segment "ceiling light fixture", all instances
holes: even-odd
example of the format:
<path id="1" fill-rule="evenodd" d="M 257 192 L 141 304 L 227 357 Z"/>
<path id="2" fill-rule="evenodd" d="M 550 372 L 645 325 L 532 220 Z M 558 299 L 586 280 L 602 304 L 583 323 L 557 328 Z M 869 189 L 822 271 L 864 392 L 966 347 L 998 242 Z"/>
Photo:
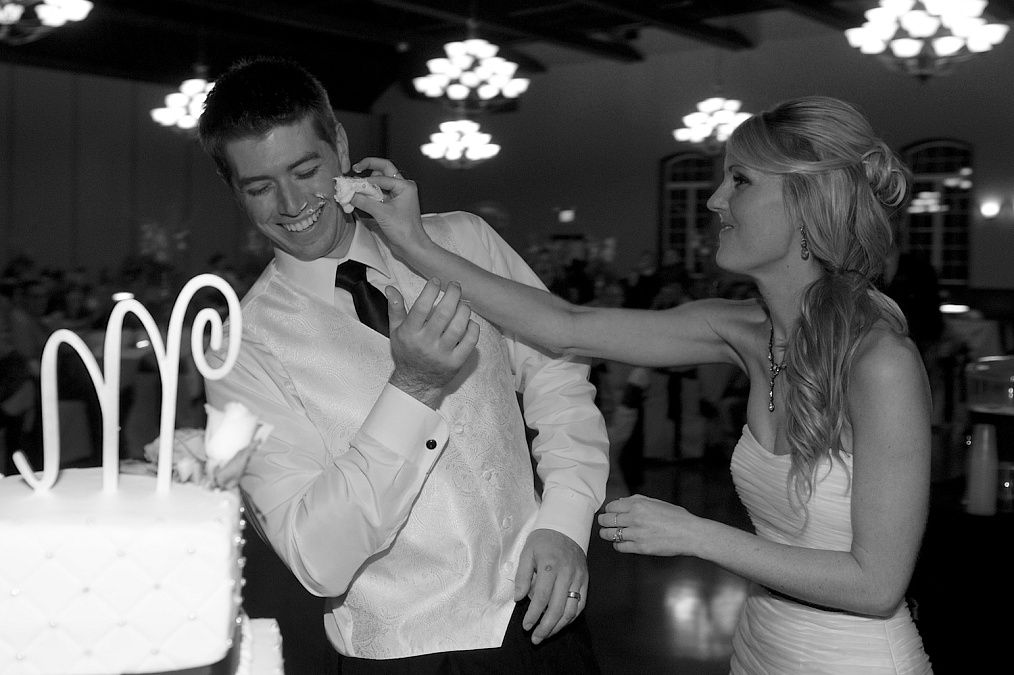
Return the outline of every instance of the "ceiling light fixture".
<path id="1" fill-rule="evenodd" d="M 460 169 L 473 167 L 497 155 L 500 149 L 499 145 L 491 143 L 491 134 L 479 132 L 480 125 L 468 118 L 444 122 L 439 125 L 440 132 L 430 135 L 430 142 L 421 146 L 421 152 L 428 157 L 450 168 Z"/>
<path id="2" fill-rule="evenodd" d="M 683 117 L 684 127 L 674 130 L 673 135 L 677 141 L 695 144 L 709 154 L 716 154 L 720 152 L 725 142 L 736 127 L 753 115 L 740 111 L 742 101 L 715 96 L 697 103 L 697 111 Z"/>
<path id="3" fill-rule="evenodd" d="M 93 3 L 87 0 L 0 0 L 0 42 L 15 45 L 23 44 L 39 39 L 53 30 L 69 22 L 76 22 L 85 19 L 93 7 Z"/>
<path id="4" fill-rule="evenodd" d="M 921 81 L 950 72 L 954 66 L 975 54 L 988 51 L 1003 41 L 1009 27 L 999 23 L 988 24 L 981 16 L 988 3 L 984 0 L 880 0 L 879 6 L 865 12 L 867 20 L 862 26 L 845 30 L 849 44 L 863 53 L 876 55 L 891 69 L 914 76 Z"/>
<path id="5" fill-rule="evenodd" d="M 150 113 L 153 121 L 163 126 L 168 127 L 191 136 L 196 134 L 198 120 L 203 111 L 205 100 L 215 84 L 207 79 L 207 67 L 199 63 L 195 68 L 196 76 L 183 82 L 178 91 L 168 95 L 165 99 L 165 107 L 152 109 Z"/>
<path id="6" fill-rule="evenodd" d="M 527 90 L 529 83 L 527 78 L 515 77 L 518 65 L 497 55 L 499 48 L 486 40 L 475 37 L 474 22 L 469 21 L 469 39 L 450 42 L 444 45 L 446 56 L 427 60 L 428 75 L 413 78 L 413 88 L 429 98 L 442 100 L 449 108 L 462 113 L 480 111 L 501 105 L 516 98 Z"/>

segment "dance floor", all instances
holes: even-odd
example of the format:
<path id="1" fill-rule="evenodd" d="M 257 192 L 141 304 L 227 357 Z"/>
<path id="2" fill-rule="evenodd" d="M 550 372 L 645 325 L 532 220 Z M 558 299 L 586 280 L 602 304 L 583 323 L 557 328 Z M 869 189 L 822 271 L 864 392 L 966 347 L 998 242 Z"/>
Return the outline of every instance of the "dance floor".
<path id="1" fill-rule="evenodd" d="M 724 675 L 728 673 L 732 632 L 748 586 L 744 580 L 707 562 L 692 558 L 660 558 L 616 553 L 608 542 L 593 537 L 589 553 L 590 585 L 586 613 L 604 675 Z M 1012 571 L 1009 543 L 1014 531 L 1014 514 L 985 517 L 968 516 L 960 510 L 961 481 L 934 485 L 930 524 L 909 594 L 917 604 L 917 621 L 937 675 L 1008 672 L 999 666 L 1010 643 Z M 310 606 L 292 600 L 300 590 L 290 587 L 291 576 L 265 564 L 265 556 L 254 553 L 261 545 L 252 530 L 247 536 L 251 555 L 246 571 L 245 606 L 252 616 L 274 616 L 283 624 L 286 675 L 336 674 L 340 670 L 323 643 L 318 599 L 310 599 Z M 696 460 L 647 466 L 639 493 L 679 503 L 693 512 L 746 528 L 749 522 L 735 495 L 727 461 Z M 275 594 L 289 599 L 282 603 L 262 601 Z"/>
<path id="2" fill-rule="evenodd" d="M 592 583 L 586 612 L 596 643 L 596 651 L 605 675 L 642 675 L 660 673 L 679 675 L 728 674 L 732 630 L 747 587 L 743 580 L 709 563 L 690 558 L 656 558 L 618 554 L 603 540 L 593 541 L 588 557 Z M 923 639 L 937 675 L 1009 672 L 1014 578 L 1010 544 L 1014 535 L 1014 513 L 986 517 L 965 515 L 960 506 L 964 479 L 933 484 L 929 524 L 909 593 Z M 697 460 L 646 468 L 640 493 L 679 503 L 694 513 L 748 528 L 750 523 L 736 497 L 727 462 Z"/>
<path id="3" fill-rule="evenodd" d="M 651 673 L 670 673 L 678 675 L 727 675 L 735 623 L 747 591 L 746 581 L 696 557 L 665 558 L 624 554 L 614 551 L 610 543 L 597 538 L 597 528 L 589 550 L 590 585 L 586 613 L 604 675 L 643 675 Z M 670 464 L 648 465 L 643 472 L 644 482 L 636 492 L 682 505 L 692 512 L 742 527 L 749 527 L 748 517 L 736 498 L 727 464 L 696 460 Z"/>

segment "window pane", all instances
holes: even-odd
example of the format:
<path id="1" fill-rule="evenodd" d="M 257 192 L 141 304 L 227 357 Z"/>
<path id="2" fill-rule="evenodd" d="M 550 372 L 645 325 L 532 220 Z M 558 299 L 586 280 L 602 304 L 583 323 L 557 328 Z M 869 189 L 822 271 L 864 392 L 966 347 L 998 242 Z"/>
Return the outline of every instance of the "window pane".
<path id="1" fill-rule="evenodd" d="M 914 174 L 912 200 L 908 208 L 906 225 L 907 235 L 902 242 L 903 249 L 922 255 L 932 264 L 937 271 L 940 283 L 953 286 L 968 285 L 968 234 L 970 218 L 972 177 L 972 160 L 970 147 L 963 142 L 951 140 L 922 141 L 909 147 L 901 154 Z"/>

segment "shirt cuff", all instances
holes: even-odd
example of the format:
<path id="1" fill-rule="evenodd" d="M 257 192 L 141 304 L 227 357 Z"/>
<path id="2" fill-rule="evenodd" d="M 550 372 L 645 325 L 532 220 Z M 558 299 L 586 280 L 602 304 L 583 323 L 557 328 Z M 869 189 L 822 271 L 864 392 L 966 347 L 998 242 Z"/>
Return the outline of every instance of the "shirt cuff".
<path id="1" fill-rule="evenodd" d="M 401 456 L 416 461 L 422 455 L 429 456 L 424 462 L 430 464 L 445 446 L 449 437 L 449 430 L 446 422 L 440 414 L 393 385 L 387 383 L 357 434 L 357 438 L 364 438 L 389 449 Z M 352 445 L 360 448 L 355 439 Z"/>
<path id="2" fill-rule="evenodd" d="M 532 529 L 546 528 L 558 531 L 574 540 L 587 554 L 592 522 L 597 508 L 587 497 L 566 488 L 558 487 L 544 491 L 542 504 Z"/>

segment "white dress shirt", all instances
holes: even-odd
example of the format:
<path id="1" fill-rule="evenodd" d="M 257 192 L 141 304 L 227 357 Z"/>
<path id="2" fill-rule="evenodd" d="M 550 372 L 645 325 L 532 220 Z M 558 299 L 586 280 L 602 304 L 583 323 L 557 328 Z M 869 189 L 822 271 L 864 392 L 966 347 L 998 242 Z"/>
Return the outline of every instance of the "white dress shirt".
<path id="1" fill-rule="evenodd" d="M 388 340 L 357 321 L 350 294 L 333 286 L 338 259 L 304 262 L 277 251 L 276 257 L 244 299 L 244 344 L 235 368 L 223 380 L 207 382 L 209 402 L 216 407 L 237 399 L 274 426 L 272 438 L 252 459 L 241 485 L 251 504 L 255 522 L 303 585 L 330 600 L 324 628 L 340 653 L 367 658 L 396 658 L 434 652 L 499 646 L 513 607 L 513 580 L 518 554 L 532 528 L 550 528 L 564 533 L 586 550 L 593 517 L 602 501 L 608 469 L 608 449 L 603 419 L 594 405 L 587 365 L 550 355 L 507 334 L 481 319 L 477 352 L 449 386 L 437 412 L 385 382 L 393 369 Z M 541 287 L 537 276 L 480 218 L 463 213 L 424 216 L 426 227 L 440 244 L 499 274 Z M 348 256 L 369 266 L 368 280 L 378 287 L 397 286 L 410 307 L 426 281 L 401 264 L 366 225 L 358 224 Z M 537 432 L 531 448 L 543 486 L 541 501 L 535 493 L 528 448 L 524 435 L 524 422 Z M 520 418 L 515 391 L 522 394 L 526 420 Z"/>

